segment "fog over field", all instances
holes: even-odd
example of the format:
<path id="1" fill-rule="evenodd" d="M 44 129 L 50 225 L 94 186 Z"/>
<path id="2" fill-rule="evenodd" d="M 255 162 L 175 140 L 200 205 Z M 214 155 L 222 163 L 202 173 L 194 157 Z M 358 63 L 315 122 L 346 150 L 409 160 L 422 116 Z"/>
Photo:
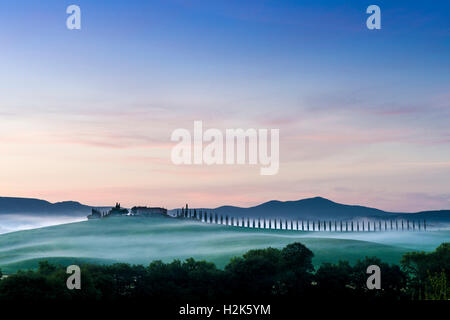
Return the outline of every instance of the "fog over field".
<path id="1" fill-rule="evenodd" d="M 85 261 L 102 263 L 125 262 L 145 265 L 154 260 L 169 261 L 191 257 L 213 261 L 220 267 L 224 266 L 231 257 L 242 254 L 251 249 L 263 248 L 271 246 L 280 248 L 292 242 L 301 242 L 311 249 L 315 255 L 314 262 L 315 266 L 324 261 L 335 262 L 341 259 L 353 262 L 366 256 L 376 256 L 389 263 L 398 263 L 405 252 L 417 250 L 431 251 L 441 243 L 450 240 L 450 231 L 402 232 L 308 232 L 284 230 L 263 230 L 207 224 L 196 221 L 166 218 L 117 217 L 79 222 L 0 235 L 0 268 L 6 272 L 14 272 L 20 269 L 36 267 L 38 260 L 46 259 L 64 264 L 79 263 Z"/>
<path id="2" fill-rule="evenodd" d="M 83 217 L 79 217 L 68 215 L 50 215 L 46 216 L 46 215 L 41 216 L 26 214 L 2 214 L 0 217 L 0 234 L 2 234 L 17 231 L 57 225 L 61 224 L 82 221 L 87 219 Z"/>

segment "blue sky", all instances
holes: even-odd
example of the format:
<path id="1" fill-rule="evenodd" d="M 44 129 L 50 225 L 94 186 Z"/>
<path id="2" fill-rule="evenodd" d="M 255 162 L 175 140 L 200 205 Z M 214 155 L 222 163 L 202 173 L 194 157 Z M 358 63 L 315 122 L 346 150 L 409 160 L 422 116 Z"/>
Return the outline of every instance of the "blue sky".
<path id="1" fill-rule="evenodd" d="M 194 206 L 212 206 L 230 203 L 248 205 L 271 199 L 290 200 L 319 194 L 341 202 L 359 203 L 394 210 L 450 208 L 450 131 L 448 127 L 450 111 L 450 3 L 446 1 L 219 1 L 5 1 L 0 2 L 0 71 L 0 135 L 5 155 L 0 162 L 0 193 L 6 195 L 40 197 L 55 201 L 71 199 L 97 204 L 121 200 L 125 205 L 155 199 L 168 207 L 175 207 L 191 198 Z M 194 120 L 203 120 L 209 127 L 280 127 L 281 168 L 277 177 L 262 178 L 251 168 L 221 168 L 174 167 L 169 160 L 171 131 L 181 127 L 191 128 Z M 66 30 L 66 7 L 71 4 L 80 5 L 82 13 L 82 31 Z M 382 30 L 367 30 L 365 9 L 373 3 L 381 7 Z"/>

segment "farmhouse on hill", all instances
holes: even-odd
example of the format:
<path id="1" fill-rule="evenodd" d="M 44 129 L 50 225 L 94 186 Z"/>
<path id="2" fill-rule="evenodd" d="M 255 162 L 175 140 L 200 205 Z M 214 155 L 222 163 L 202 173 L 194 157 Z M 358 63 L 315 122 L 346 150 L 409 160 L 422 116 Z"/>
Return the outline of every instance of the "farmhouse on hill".
<path id="1" fill-rule="evenodd" d="M 159 207 L 150 207 L 136 206 L 131 209 L 131 215 L 136 216 L 150 217 L 159 216 L 167 216 L 167 209 Z"/>

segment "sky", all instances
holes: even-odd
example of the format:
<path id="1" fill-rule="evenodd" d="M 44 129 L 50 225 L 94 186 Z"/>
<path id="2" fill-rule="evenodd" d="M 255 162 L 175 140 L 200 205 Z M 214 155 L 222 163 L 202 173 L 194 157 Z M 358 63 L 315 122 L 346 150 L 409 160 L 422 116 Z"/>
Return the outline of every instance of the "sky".
<path id="1" fill-rule="evenodd" d="M 216 207 L 222 205 L 252 206 L 268 200 L 295 200 L 315 196 L 322 196 L 338 202 L 364 205 L 392 211 L 413 211 L 450 208 L 450 3 L 446 1 L 339 1 L 245 0 L 201 1 L 197 0 L 127 1 L 97 0 L 43 1 L 2 0 L 0 6 L 0 195 L 39 198 L 53 201 L 75 200 L 90 205 L 110 205 L 118 201 L 124 206 L 147 205 L 177 208 L 189 203 L 191 207 Z M 259 174 L 260 165 L 174 165 L 169 157 L 175 144 L 169 137 L 178 128 L 193 130 L 194 120 L 202 120 L 204 128 L 260 128 L 280 130 L 280 166 L 278 174 L 265 177 Z M 66 9 L 71 3 L 81 7 L 81 30 L 68 30 Z M 381 8 L 381 30 L 368 30 L 366 8 L 373 3 Z"/>

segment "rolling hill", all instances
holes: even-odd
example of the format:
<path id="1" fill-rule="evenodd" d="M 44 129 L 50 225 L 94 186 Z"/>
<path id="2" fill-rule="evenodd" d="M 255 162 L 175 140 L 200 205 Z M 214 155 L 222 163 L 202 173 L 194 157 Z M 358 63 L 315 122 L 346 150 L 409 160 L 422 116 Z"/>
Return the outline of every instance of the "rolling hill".
<path id="1" fill-rule="evenodd" d="M 154 260 L 169 261 L 191 257 L 213 261 L 221 268 L 234 256 L 240 255 L 251 249 L 270 247 L 281 247 L 296 241 L 303 243 L 315 253 L 313 263 L 317 265 L 324 261 L 335 262 L 341 259 L 352 261 L 367 256 L 377 256 L 387 262 L 396 263 L 406 251 L 421 250 L 430 251 L 449 238 L 449 231 L 396 233 L 397 232 L 375 233 L 322 233 L 282 230 L 261 230 L 201 223 L 196 221 L 162 218 L 117 217 L 106 219 L 86 221 L 36 229 L 21 231 L 0 235 L 0 268 L 7 273 L 15 272 L 19 269 L 34 268 L 39 260 L 43 259 L 64 264 L 87 262 L 105 263 L 120 262 L 147 264 Z"/>

